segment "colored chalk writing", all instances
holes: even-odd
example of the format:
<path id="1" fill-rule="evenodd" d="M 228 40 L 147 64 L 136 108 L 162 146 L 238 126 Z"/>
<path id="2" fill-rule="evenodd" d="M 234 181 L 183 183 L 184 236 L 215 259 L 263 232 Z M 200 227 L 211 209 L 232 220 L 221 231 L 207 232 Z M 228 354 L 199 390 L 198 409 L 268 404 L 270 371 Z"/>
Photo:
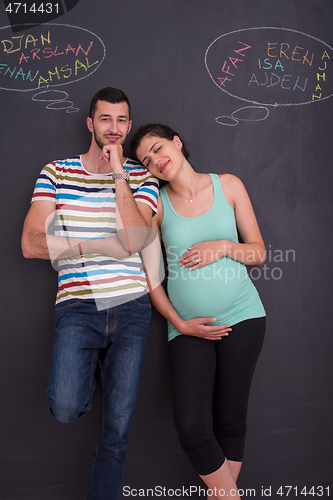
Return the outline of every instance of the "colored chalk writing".
<path id="1" fill-rule="evenodd" d="M 25 29 L 23 33 L 12 34 L 8 26 L 0 28 L 0 89 L 22 91 L 39 90 L 47 90 L 77 81 L 89 76 L 102 64 L 106 53 L 104 44 L 98 36 L 91 32 L 82 28 L 66 25 L 48 23 L 44 26 L 33 26 L 27 31 L 25 25 L 21 25 Z M 63 96 L 59 101 L 63 102 Z"/>
<path id="2" fill-rule="evenodd" d="M 317 83 L 313 94 L 312 95 L 312 100 L 322 99 L 322 92 L 326 85 L 326 72 L 328 71 L 328 67 L 330 63 L 330 57 L 326 50 L 325 50 L 322 55 L 319 67 L 318 66 L 317 77 Z M 328 85 L 329 84 L 329 80 L 327 80 Z"/>
<path id="3" fill-rule="evenodd" d="M 232 57 L 230 54 L 224 62 L 222 68 L 222 72 L 227 74 L 229 76 L 217 77 L 223 87 L 226 81 L 232 81 L 232 78 L 229 77 L 235 77 L 235 73 L 238 68 L 239 63 L 244 61 L 245 56 L 244 51 L 245 51 L 251 48 L 251 46 L 244 43 L 238 40 L 238 44 L 241 44 L 241 47 L 237 49 L 233 49 L 233 53 L 234 53 L 242 57 Z M 233 73 L 231 73 L 230 68 L 232 68 Z M 230 67 L 230 63 L 233 65 Z"/>
<path id="4" fill-rule="evenodd" d="M 284 28 L 274 28 L 265 27 L 240 30 L 223 35 L 214 40 L 207 49 L 205 55 L 205 62 L 206 68 L 213 82 L 224 92 L 235 98 L 261 106 L 287 106 L 305 104 L 325 99 L 333 95 L 333 66 L 329 63 L 333 55 L 333 49 L 323 41 L 306 34 L 297 31 Z M 236 119 L 232 116 L 232 122 Z"/>

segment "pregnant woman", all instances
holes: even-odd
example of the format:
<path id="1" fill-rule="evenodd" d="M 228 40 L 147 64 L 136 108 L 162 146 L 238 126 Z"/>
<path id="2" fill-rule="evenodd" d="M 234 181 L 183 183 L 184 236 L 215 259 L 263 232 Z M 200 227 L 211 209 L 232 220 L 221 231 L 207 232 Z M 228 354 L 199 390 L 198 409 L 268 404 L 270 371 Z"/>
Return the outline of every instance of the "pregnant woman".
<path id="1" fill-rule="evenodd" d="M 249 277 L 245 266 L 263 264 L 266 256 L 265 247 L 249 197 L 241 180 L 230 174 L 205 174 L 194 171 L 187 159 L 189 154 L 178 134 L 165 125 L 150 124 L 139 128 L 132 141 L 132 151 L 151 173 L 168 183 L 161 189 L 158 204 L 158 213 L 153 219 L 153 226 L 160 233 L 165 247 L 168 266 L 168 296 L 161 285 L 151 286 L 150 299 L 158 311 L 167 318 L 170 351 L 174 418 L 181 445 L 197 472 L 209 488 L 214 490 L 215 498 L 224 499 L 227 495 L 239 499 L 236 483 L 242 464 L 246 431 L 247 407 L 252 377 L 265 334 L 265 312 L 258 293 Z"/>

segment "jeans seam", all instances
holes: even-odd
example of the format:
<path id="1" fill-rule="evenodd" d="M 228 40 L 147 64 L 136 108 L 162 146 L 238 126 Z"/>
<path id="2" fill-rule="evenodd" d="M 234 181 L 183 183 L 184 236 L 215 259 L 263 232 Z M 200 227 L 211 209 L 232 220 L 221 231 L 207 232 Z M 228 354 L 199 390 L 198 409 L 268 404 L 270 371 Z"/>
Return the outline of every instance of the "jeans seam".
<path id="1" fill-rule="evenodd" d="M 102 420 L 102 427 L 101 431 L 102 439 L 104 439 L 105 435 L 105 392 L 104 373 L 102 363 L 100 364 L 101 372 L 101 379 L 102 403 L 102 407 L 101 411 L 102 415 L 101 422 Z"/>
<path id="2" fill-rule="evenodd" d="M 95 364 L 96 354 L 99 355 L 96 353 L 95 353 L 93 358 L 92 359 L 90 377 L 90 382 L 89 387 L 88 396 L 87 400 L 85 404 L 85 407 L 88 407 L 89 403 L 90 402 L 91 402 L 93 394 L 92 387 L 93 384 L 92 383 L 94 375 L 95 369 Z"/>
<path id="3" fill-rule="evenodd" d="M 100 397 L 102 401 L 101 416 L 101 441 L 104 439 L 105 435 L 105 426 L 104 405 L 105 401 L 104 388 L 104 375 L 102 362 L 100 358 L 98 358 L 101 374 L 101 381 L 100 388 L 101 394 L 100 392 Z M 88 491 L 89 491 L 93 476 L 95 468 L 95 464 L 98 458 L 99 452 L 99 441 L 96 445 L 95 452 L 95 458 L 93 463 L 91 467 L 91 471 L 89 483 L 88 487 Z"/>
<path id="4" fill-rule="evenodd" d="M 134 299 L 133 301 L 136 305 L 137 306 L 141 308 L 147 309 L 151 309 L 151 303 L 149 302 L 148 304 L 144 304 L 140 303 L 138 299 Z"/>
<path id="5" fill-rule="evenodd" d="M 106 347 L 107 339 L 107 335 L 112 332 L 117 328 L 118 310 L 118 308 L 117 307 L 113 307 L 114 315 L 114 323 L 112 327 L 109 326 L 109 313 L 111 309 L 112 308 L 108 308 L 107 310 L 106 329 L 105 339 L 105 343 L 104 347 Z"/>

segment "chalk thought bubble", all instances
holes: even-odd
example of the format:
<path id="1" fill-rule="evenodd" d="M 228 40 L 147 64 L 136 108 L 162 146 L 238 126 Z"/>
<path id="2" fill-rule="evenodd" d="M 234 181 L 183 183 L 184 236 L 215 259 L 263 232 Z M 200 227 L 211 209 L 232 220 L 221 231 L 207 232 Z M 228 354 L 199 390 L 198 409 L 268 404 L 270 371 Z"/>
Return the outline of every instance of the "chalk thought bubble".
<path id="1" fill-rule="evenodd" d="M 92 75 L 99 67 L 104 60 L 106 51 L 103 41 L 95 34 L 83 28 L 62 24 L 50 23 L 38 26 L 32 26 L 27 33 L 25 24 L 24 30 L 16 32 L 14 37 L 11 26 L 0 27 L 0 88 L 5 90 L 22 91 L 42 90 L 57 87 L 75 82 Z"/>
<path id="2" fill-rule="evenodd" d="M 239 30 L 225 34 L 215 39 L 206 50 L 205 63 L 208 73 L 215 84 L 223 91 L 233 97 L 247 102 L 264 106 L 289 106 L 307 104 L 328 98 L 333 95 L 333 49 L 326 43 L 309 35 L 294 30 L 282 28 L 264 27 Z"/>

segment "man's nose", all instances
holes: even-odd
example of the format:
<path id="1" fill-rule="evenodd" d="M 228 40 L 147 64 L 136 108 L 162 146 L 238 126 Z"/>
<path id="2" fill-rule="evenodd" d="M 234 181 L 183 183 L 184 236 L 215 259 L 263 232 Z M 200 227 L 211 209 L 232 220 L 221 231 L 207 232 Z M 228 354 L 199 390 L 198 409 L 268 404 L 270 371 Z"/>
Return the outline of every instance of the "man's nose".
<path id="1" fill-rule="evenodd" d="M 113 121 L 112 120 L 109 124 L 109 131 L 112 133 L 117 133 L 118 131 L 117 122 Z"/>

